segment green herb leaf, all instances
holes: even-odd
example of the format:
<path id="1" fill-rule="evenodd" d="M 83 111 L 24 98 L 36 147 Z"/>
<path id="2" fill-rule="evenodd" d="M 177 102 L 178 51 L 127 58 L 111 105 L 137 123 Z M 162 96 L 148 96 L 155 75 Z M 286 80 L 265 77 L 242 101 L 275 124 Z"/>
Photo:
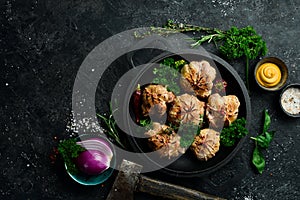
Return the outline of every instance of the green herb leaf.
<path id="1" fill-rule="evenodd" d="M 258 35 L 252 26 L 248 26 L 240 29 L 234 26 L 229 29 L 229 30 L 225 32 L 224 41 L 223 45 L 219 47 L 220 50 L 222 54 L 226 56 L 227 58 L 232 59 L 240 58 L 241 56 L 245 56 L 249 59 L 251 60 L 256 58 L 260 54 L 265 55 L 267 51 L 266 43 L 262 40 L 262 37 Z"/>
<path id="2" fill-rule="evenodd" d="M 68 171 L 72 174 L 76 174 L 79 172 L 73 160 L 78 157 L 80 153 L 86 150 L 86 149 L 76 143 L 76 139 L 72 138 L 71 139 L 67 139 L 60 142 L 58 146 L 58 150 L 64 161 L 67 167 Z"/>
<path id="3" fill-rule="evenodd" d="M 144 118 L 146 119 L 140 119 L 140 122 L 139 122 L 142 127 L 143 127 L 147 126 L 151 124 L 151 120 L 148 118 Z"/>
<path id="4" fill-rule="evenodd" d="M 245 136 L 248 134 L 248 130 L 245 128 L 246 122 L 245 118 L 241 118 L 236 120 L 229 126 L 222 129 L 220 136 L 220 141 L 222 145 L 228 147 L 233 146 L 236 142 L 236 141 Z"/>
<path id="5" fill-rule="evenodd" d="M 239 29 L 233 26 L 232 28 L 225 32 L 224 36 L 222 39 L 223 43 L 219 48 L 220 52 L 229 59 L 236 59 L 241 57 L 244 56 L 246 57 L 246 85 L 249 90 L 249 76 L 248 78 L 249 70 L 249 60 L 252 60 L 256 58 L 261 54 L 261 55 L 265 55 L 267 53 L 267 49 L 265 41 L 263 41 L 262 37 L 257 34 L 253 27 L 249 26 Z"/>
<path id="6" fill-rule="evenodd" d="M 270 131 L 268 130 L 270 126 L 271 120 L 267 110 L 264 110 L 264 116 L 265 116 L 264 120 L 263 131 L 261 134 L 256 137 L 249 137 L 254 140 L 255 140 L 255 148 L 253 154 L 253 160 L 252 161 L 253 163 L 256 167 L 260 174 L 263 170 L 265 165 L 265 161 L 264 160 L 261 152 L 260 149 L 264 149 L 268 148 L 274 136 L 275 131 Z M 254 158 L 256 158 L 256 164 L 254 161 L 253 162 Z M 261 162 L 260 164 L 258 163 Z M 263 158 L 263 162 L 262 160 Z"/>
<path id="7" fill-rule="evenodd" d="M 267 110 L 264 111 L 265 115 L 264 124 L 263 133 L 267 132 L 268 128 L 269 129 L 271 121 L 271 119 L 269 115 Z"/>
<path id="8" fill-rule="evenodd" d="M 143 128 L 144 126 L 146 130 L 150 130 L 152 126 L 153 123 L 150 118 L 143 118 L 145 119 L 140 119 L 139 125 L 140 124 Z"/>
<path id="9" fill-rule="evenodd" d="M 256 146 L 253 152 L 252 161 L 252 162 L 255 166 L 260 174 L 261 173 L 262 173 L 265 167 L 265 160 L 261 152 L 257 146 Z"/>
<path id="10" fill-rule="evenodd" d="M 274 135 L 274 131 L 269 131 L 271 132 L 265 132 L 265 134 L 264 135 L 260 135 L 255 138 L 251 137 L 251 138 L 255 140 L 258 146 L 262 148 L 268 148 L 270 144 L 270 143 L 272 140 Z"/>
<path id="11" fill-rule="evenodd" d="M 199 134 L 201 127 L 201 125 L 197 125 L 190 123 L 180 123 L 182 124 L 178 127 L 178 132 L 181 138 L 180 141 L 180 146 L 184 148 L 187 148 L 193 143 L 195 136 Z"/>
<path id="12" fill-rule="evenodd" d="M 173 92 L 175 94 L 179 94 L 180 92 L 180 88 L 178 83 L 180 78 L 180 74 L 179 72 L 183 66 L 186 62 L 184 60 L 180 60 L 176 61 L 172 58 L 167 58 L 163 60 L 158 68 L 154 68 L 153 70 L 153 74 L 157 76 L 152 80 L 153 83 L 158 84 L 166 85 L 168 90 Z"/>

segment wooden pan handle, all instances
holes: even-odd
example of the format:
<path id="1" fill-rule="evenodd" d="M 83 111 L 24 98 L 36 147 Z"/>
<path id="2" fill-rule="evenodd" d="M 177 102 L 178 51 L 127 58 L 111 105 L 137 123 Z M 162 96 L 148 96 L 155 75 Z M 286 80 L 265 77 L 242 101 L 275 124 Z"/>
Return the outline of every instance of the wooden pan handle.
<path id="1" fill-rule="evenodd" d="M 165 198 L 177 200 L 225 200 L 225 199 L 194 190 L 190 189 L 180 186 L 168 183 L 158 181 L 141 175 L 139 178 L 139 183 L 137 184 L 136 191 L 138 192 L 142 192 L 150 194 L 155 196 L 159 196 Z"/>

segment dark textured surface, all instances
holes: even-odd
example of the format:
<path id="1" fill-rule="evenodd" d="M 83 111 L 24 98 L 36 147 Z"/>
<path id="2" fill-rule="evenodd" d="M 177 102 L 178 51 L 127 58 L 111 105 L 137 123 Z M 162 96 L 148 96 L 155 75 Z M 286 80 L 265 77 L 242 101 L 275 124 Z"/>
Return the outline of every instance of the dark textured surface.
<path id="1" fill-rule="evenodd" d="M 300 32 L 300 2 L 296 0 L 281 1 L 277 0 L 202 0 L 176 1 L 156 0 L 152 1 L 90 0 L 19 0 L 7 0 L 0 3 L 0 87 L 1 113 L 0 166 L 0 199 L 105 199 L 114 180 L 115 175 L 102 185 L 90 187 L 81 186 L 73 182 L 63 170 L 61 163 L 51 164 L 49 157 L 53 147 L 57 145 L 56 137 L 63 139 L 71 110 L 72 87 L 78 68 L 86 56 L 96 45 L 115 34 L 132 28 L 163 24 L 169 18 L 183 22 L 226 30 L 233 25 L 240 27 L 251 25 L 263 36 L 269 49 L 268 55 L 277 56 L 286 62 L 290 73 L 288 83 L 300 82 L 300 42 L 299 38 Z M 211 183 L 199 178 L 183 179 L 168 177 L 155 173 L 148 175 L 174 183 L 230 199 L 300 199 L 299 165 L 300 141 L 300 120 L 286 117 L 280 109 L 278 99 L 280 92 L 265 92 L 255 85 L 252 76 L 251 98 L 252 116 L 250 133 L 251 137 L 261 131 L 263 109 L 267 108 L 272 118 L 271 130 L 276 130 L 275 138 L 269 149 L 265 152 L 267 166 L 262 175 L 256 173 L 250 162 L 254 143 L 248 139 L 242 149 L 229 164 L 207 177 Z M 240 75 L 244 78 L 244 60 L 230 62 Z M 205 45 L 208 50 L 217 53 L 213 45 Z M 143 194 L 137 194 L 137 199 L 142 199 Z M 255 64 L 254 60 L 251 64 L 252 71 Z"/>

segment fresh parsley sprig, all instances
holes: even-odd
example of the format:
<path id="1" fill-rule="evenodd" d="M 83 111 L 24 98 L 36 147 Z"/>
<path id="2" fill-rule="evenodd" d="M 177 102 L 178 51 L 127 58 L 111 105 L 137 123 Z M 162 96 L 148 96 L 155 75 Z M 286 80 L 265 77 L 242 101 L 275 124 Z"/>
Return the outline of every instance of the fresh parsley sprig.
<path id="1" fill-rule="evenodd" d="M 241 118 L 234 121 L 234 122 L 227 127 L 223 128 L 220 135 L 220 139 L 221 145 L 228 147 L 229 147 L 233 146 L 236 142 L 236 141 L 240 139 L 248 134 L 248 131 L 246 127 L 246 122 L 245 118 Z"/>
<path id="2" fill-rule="evenodd" d="M 67 167 L 68 172 L 72 174 L 77 174 L 79 171 L 74 162 L 74 159 L 78 157 L 81 152 L 86 151 L 86 149 L 76 143 L 76 139 L 74 138 L 71 138 L 60 141 L 60 142 L 58 146 L 58 151 L 59 153 L 62 157 Z"/>
<path id="3" fill-rule="evenodd" d="M 262 173 L 265 167 L 265 161 L 264 157 L 262 153 L 262 149 L 267 149 L 269 146 L 274 136 L 275 131 L 269 131 L 270 123 L 271 125 L 271 120 L 270 115 L 269 115 L 267 110 L 264 110 L 264 114 L 265 116 L 264 121 L 263 132 L 259 135 L 256 137 L 249 137 L 255 141 L 255 148 L 253 152 L 252 161 L 252 162 L 257 169 L 259 173 Z"/>
<path id="4" fill-rule="evenodd" d="M 155 76 L 155 77 L 152 82 L 158 84 L 166 85 L 168 90 L 174 92 L 175 94 L 179 94 L 180 92 L 180 88 L 178 84 L 179 79 L 180 77 L 180 73 L 179 73 L 184 64 L 186 64 L 186 61 L 182 60 L 178 60 L 176 61 L 172 58 L 166 58 L 161 62 L 159 67 L 155 68 L 154 67 L 153 73 Z"/>
<path id="5" fill-rule="evenodd" d="M 198 126 L 192 123 L 181 123 L 179 127 L 177 127 L 180 138 L 181 136 L 180 142 L 180 146 L 184 148 L 187 148 L 191 146 L 191 145 L 194 141 L 195 136 L 199 135 L 201 128 L 202 123 L 201 121 Z M 202 122 L 203 116 L 200 116 Z"/>

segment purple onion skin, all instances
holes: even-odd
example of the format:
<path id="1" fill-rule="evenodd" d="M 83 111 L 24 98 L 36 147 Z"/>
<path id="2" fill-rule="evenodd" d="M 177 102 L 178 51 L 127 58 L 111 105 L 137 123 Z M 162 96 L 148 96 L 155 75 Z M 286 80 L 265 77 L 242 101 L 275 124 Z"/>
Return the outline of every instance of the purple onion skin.
<path id="1" fill-rule="evenodd" d="M 108 158 L 108 156 L 101 152 L 97 150 L 88 150 L 81 153 L 80 154 L 76 159 L 76 164 L 79 169 L 79 170 L 88 175 L 97 175 L 109 168 L 110 158 Z"/>
<path id="2" fill-rule="evenodd" d="M 105 147 L 105 153 L 110 157 L 114 156 L 113 155 L 113 153 L 110 146 L 105 140 L 97 138 L 92 138 L 90 139 L 78 142 L 76 143 L 87 149 L 93 149 L 97 150 L 97 149 L 101 150 L 100 149 L 104 151 L 103 147 L 104 149 Z M 101 149 L 99 145 L 103 146 L 102 147 Z M 98 143 L 96 147 L 96 145 L 95 142 Z M 93 145 L 90 143 L 94 143 Z"/>

